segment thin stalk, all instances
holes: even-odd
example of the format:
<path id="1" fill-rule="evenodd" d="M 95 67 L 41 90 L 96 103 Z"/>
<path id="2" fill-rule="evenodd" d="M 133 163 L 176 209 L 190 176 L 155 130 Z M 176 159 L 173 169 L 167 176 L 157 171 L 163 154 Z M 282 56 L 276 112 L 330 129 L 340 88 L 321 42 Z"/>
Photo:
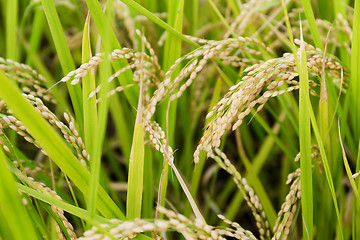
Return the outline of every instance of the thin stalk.
<path id="1" fill-rule="evenodd" d="M 353 31 L 352 38 L 351 53 L 351 57 L 350 88 L 351 86 L 350 92 L 352 97 L 353 111 L 350 111 L 352 115 L 352 121 L 354 128 L 354 137 L 357 141 L 360 137 L 360 123 L 359 125 L 360 117 L 360 98 L 359 94 L 360 88 L 360 67 L 359 69 L 360 61 L 360 2 L 355 0 L 354 10 Z M 353 217 L 354 221 L 353 228 L 353 233 L 355 238 L 360 238 L 360 208 L 354 203 Z M 356 171 L 359 171 L 360 167 L 359 148 L 358 151 L 358 155 L 356 163 Z M 358 144 L 360 147 L 360 140 Z"/>
<path id="2" fill-rule="evenodd" d="M 323 47 L 323 44 L 321 40 L 319 31 L 318 30 L 314 15 L 311 4 L 310 0 L 302 0 L 302 2 L 306 18 L 309 24 L 310 30 L 312 36 L 316 47 L 321 49 L 325 49 Z"/>
<path id="3" fill-rule="evenodd" d="M 5 13 L 6 20 L 6 27 L 5 25 L 6 31 L 6 57 L 15 61 L 17 61 L 18 57 L 18 39 L 17 34 L 18 26 L 18 0 L 14 0 L 10 1 L 6 1 L 5 3 L 6 7 L 6 15 Z"/>
<path id="4" fill-rule="evenodd" d="M 303 43 L 300 47 L 300 57 L 298 66 L 298 70 L 300 79 L 299 111 L 299 125 L 300 153 L 301 183 L 301 202 L 302 206 L 303 226 L 303 237 L 306 239 L 313 239 L 313 204 L 312 171 L 311 144 L 311 139 L 310 118 L 308 110 L 308 105 L 305 99 L 309 98 L 309 88 L 308 75 L 306 55 L 304 45 Z"/>
<path id="5" fill-rule="evenodd" d="M 56 10 L 54 1 L 48 0 L 42 0 L 42 2 L 48 23 L 55 46 L 58 57 L 64 74 L 66 74 L 75 69 L 75 65 L 62 28 L 59 17 Z M 72 102 L 75 113 L 76 118 L 79 125 L 80 135 L 82 135 L 83 131 L 83 121 L 82 98 L 81 89 L 80 85 L 72 86 L 69 80 L 67 84 L 68 89 Z"/>
<path id="6" fill-rule="evenodd" d="M 141 218 L 141 212 L 143 191 L 144 167 L 144 142 L 142 117 L 143 115 L 143 104 L 142 100 L 143 90 L 143 74 L 140 77 L 140 90 L 134 131 L 133 140 L 130 156 L 129 163 L 128 186 L 127 192 L 126 213 L 126 217 L 129 219 Z M 143 59 L 141 59 L 141 68 L 144 68 Z M 143 42 L 142 44 L 142 51 L 145 50 Z"/>
<path id="7" fill-rule="evenodd" d="M 101 156 L 108 116 L 108 98 L 107 96 L 109 88 L 108 78 L 111 74 L 111 66 L 110 62 L 108 58 L 104 58 L 99 67 L 100 80 L 102 87 L 99 94 L 101 99 L 99 103 L 98 110 L 97 126 L 94 130 L 93 128 L 95 139 L 93 143 L 93 150 L 91 153 L 91 167 L 90 188 L 88 198 L 88 208 L 91 217 L 95 217 L 95 209 L 97 198 L 98 188 L 100 176 L 101 160 Z M 101 39 L 105 48 L 105 57 L 109 54 L 110 50 L 111 38 L 110 31 L 111 33 L 111 26 L 104 26 L 105 35 Z M 113 9 L 110 7 L 107 12 L 106 15 L 108 21 L 112 20 L 113 14 Z M 113 1 L 110 0 L 106 3 L 112 6 Z"/>
<path id="8" fill-rule="evenodd" d="M 194 42 L 187 38 L 173 27 L 166 23 L 156 16 L 149 11 L 133 0 L 122 0 L 122 2 L 123 2 L 138 12 L 146 17 L 153 22 L 169 32 L 171 34 L 193 46 L 196 47 L 199 45 L 195 43 Z"/>
<path id="9" fill-rule="evenodd" d="M 97 114 L 96 97 L 89 98 L 89 94 L 95 89 L 96 85 L 94 73 L 90 71 L 90 73 L 83 77 L 82 85 L 83 89 L 82 94 L 83 92 L 83 101 L 84 129 L 85 145 L 88 152 L 92 153 L 94 145 L 95 139 L 95 131 L 94 131 L 97 127 Z M 91 52 L 90 35 L 90 14 L 88 13 L 85 24 L 83 33 L 82 50 L 82 63 L 85 63 L 89 61 L 92 55 Z"/>

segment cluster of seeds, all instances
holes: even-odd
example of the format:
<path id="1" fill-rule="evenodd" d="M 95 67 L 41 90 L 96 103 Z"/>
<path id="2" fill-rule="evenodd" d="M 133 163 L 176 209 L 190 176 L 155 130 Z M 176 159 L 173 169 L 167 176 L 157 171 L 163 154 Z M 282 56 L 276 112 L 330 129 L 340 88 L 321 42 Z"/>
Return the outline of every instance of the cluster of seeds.
<path id="1" fill-rule="evenodd" d="M 236 229 L 226 228 L 216 228 L 205 223 L 202 220 L 196 219 L 192 221 L 182 215 L 160 207 L 157 209 L 166 216 L 169 220 L 156 220 L 152 222 L 138 219 L 131 221 L 127 221 L 125 222 L 115 219 L 110 220 L 110 224 L 102 224 L 101 227 L 113 237 L 116 239 L 130 239 L 136 237 L 139 233 L 150 232 L 160 232 L 172 230 L 181 233 L 185 239 L 193 240 L 198 239 L 205 239 L 212 240 L 210 239 L 224 240 L 228 237 L 234 237 L 238 239 L 250 239 L 254 240 L 256 239 L 252 233 L 248 231 L 244 231 L 238 224 L 231 224 Z M 83 237 L 79 238 L 79 240 L 84 240 L 111 239 L 110 237 L 98 230 L 98 227 L 94 227 L 90 230 L 85 232 Z M 157 239 L 161 239 L 159 236 Z"/>
<path id="2" fill-rule="evenodd" d="M 225 153 L 224 153 L 219 149 L 215 147 L 214 152 L 210 152 L 206 155 L 211 158 L 215 160 L 223 169 L 233 176 L 234 181 L 243 195 L 246 202 L 250 208 L 254 217 L 256 221 L 256 225 L 258 229 L 260 234 L 260 238 L 263 240 L 265 239 L 269 239 L 271 234 L 270 227 L 269 223 L 268 223 L 266 215 L 261 203 L 260 202 L 258 197 L 255 193 L 253 189 L 249 186 L 245 178 L 244 179 L 236 168 L 230 161 L 227 157 Z"/>
<path id="3" fill-rule="evenodd" d="M 29 66 L 24 64 L 13 61 L 9 59 L 5 59 L 0 57 L 0 67 L 5 73 L 7 77 L 13 79 L 19 83 L 24 85 L 22 88 L 23 92 L 43 99 L 48 102 L 56 103 L 51 93 L 47 91 L 46 80 L 43 76 Z"/>
<path id="4" fill-rule="evenodd" d="M 176 60 L 175 62 L 165 74 L 164 79 L 155 91 L 149 103 L 144 112 L 145 118 L 146 120 L 150 120 L 155 111 L 157 103 L 165 98 L 165 96 L 170 95 L 170 101 L 180 97 L 183 93 L 192 83 L 200 71 L 202 71 L 207 62 L 215 58 L 221 60 L 226 64 L 236 66 L 244 66 L 248 63 L 255 60 L 249 60 L 245 57 L 243 58 L 230 56 L 234 51 L 245 52 L 255 55 L 261 54 L 256 48 L 260 48 L 272 54 L 272 50 L 268 48 L 262 43 L 256 39 L 239 37 L 240 38 L 232 38 L 220 41 L 207 41 L 206 44 L 200 47 L 194 51 Z M 183 61 L 188 61 L 185 66 L 176 77 L 172 76 L 173 73 Z"/>
<path id="5" fill-rule="evenodd" d="M 319 149 L 318 145 L 313 144 L 312 146 L 311 144 L 311 148 L 314 150 L 311 154 L 311 158 L 313 159 L 317 159 L 321 160 L 320 158 Z M 296 162 L 298 162 L 299 161 L 301 156 L 300 153 L 300 151 L 296 156 L 294 160 Z"/>
<path id="6" fill-rule="evenodd" d="M 27 166 L 27 162 L 23 160 L 20 159 L 16 161 L 13 161 L 14 166 L 18 168 L 18 169 L 22 169 L 24 174 L 27 176 L 29 176 L 33 177 L 41 173 L 45 175 L 47 175 L 49 174 L 49 170 L 41 163 L 36 163 L 35 167 L 34 168 Z"/>
<path id="7" fill-rule="evenodd" d="M 77 153 L 78 158 L 83 165 L 86 166 L 88 161 L 89 161 L 90 157 L 86 150 L 83 142 L 78 132 L 75 127 L 75 122 L 73 118 L 70 118 L 65 112 L 64 116 L 68 123 L 69 127 L 67 126 L 57 118 L 57 116 L 46 107 L 41 99 L 30 94 L 23 94 L 27 101 L 29 101 L 34 107 L 42 116 L 45 119 L 52 125 L 58 128 L 62 133 L 66 141 L 72 145 Z M 5 151 L 10 152 L 9 147 L 6 142 L 3 135 L 3 129 L 9 128 L 15 131 L 18 135 L 22 136 L 25 140 L 41 150 L 46 156 L 47 154 L 45 151 L 41 149 L 39 145 L 33 137 L 29 133 L 25 126 L 17 118 L 12 115 L 11 111 L 5 108 L 6 114 L 0 114 L 0 143 L 3 147 Z"/>
<path id="8" fill-rule="evenodd" d="M 67 219 L 64 214 L 63 210 L 57 207 L 53 206 L 51 206 L 52 211 L 57 215 L 58 215 L 59 219 L 62 223 L 65 228 L 67 233 L 71 240 L 76 240 L 77 238 L 72 225 Z M 53 190 L 48 187 L 43 183 L 35 181 L 32 177 L 26 177 L 25 180 L 28 185 L 40 192 L 47 194 L 49 194 L 55 197 L 60 200 L 62 200 L 62 198 Z M 56 230 L 58 234 L 60 239 L 63 240 L 67 239 L 63 234 L 63 232 L 57 222 L 56 225 Z"/>
<path id="9" fill-rule="evenodd" d="M 253 190 L 247 183 L 246 179 L 241 177 L 240 173 L 236 169 L 231 163 L 224 153 L 217 148 L 212 152 L 208 153 L 208 157 L 212 158 L 224 169 L 233 176 L 235 182 L 242 193 L 246 201 L 250 207 L 254 215 L 258 229 L 259 229 L 261 239 L 270 239 L 270 234 L 269 223 L 267 222 L 265 213 L 258 199 Z M 289 193 L 287 195 L 279 213 L 273 231 L 272 240 L 283 239 L 287 239 L 296 214 L 298 200 L 301 198 L 301 190 L 300 177 L 301 173 L 300 168 L 294 172 L 289 174 L 287 180 L 286 184 L 291 184 Z M 312 149 L 316 150 L 312 154 L 312 158 L 318 158 L 318 149 L 315 144 Z M 227 223 L 241 228 L 237 223 L 233 223 L 228 220 Z M 298 154 L 295 160 L 296 162 L 300 154 Z M 240 240 L 244 238 L 236 238 Z"/>
<path id="10" fill-rule="evenodd" d="M 78 158 L 83 165 L 86 166 L 88 161 L 89 161 L 90 157 L 85 148 L 85 146 L 78 132 L 75 127 L 75 122 L 73 117 L 69 117 L 68 113 L 64 113 L 64 118 L 68 123 L 69 127 L 57 118 L 57 116 L 48 109 L 39 98 L 34 97 L 31 95 L 25 95 L 28 101 L 34 105 L 34 106 L 49 123 L 59 129 L 63 135 L 65 140 L 73 146 L 77 153 Z"/>
<path id="11" fill-rule="evenodd" d="M 272 240 L 276 240 L 281 238 L 286 240 L 290 232 L 290 229 L 292 225 L 297 208 L 296 204 L 301 197 L 300 170 L 301 169 L 297 169 L 296 171 L 288 175 L 288 178 L 286 184 L 291 184 L 289 193 L 286 197 L 285 202 L 282 204 L 281 209 L 278 214 L 278 217 L 273 231 L 274 233 Z"/>
<path id="12" fill-rule="evenodd" d="M 7 111 L 7 113 L 5 114 L 0 114 L 0 134 L 1 138 L 0 139 L 0 143 L 5 151 L 10 153 L 11 152 L 9 147 L 10 147 L 7 142 L 4 134 L 3 129 L 9 128 L 13 130 L 19 135 L 23 137 L 26 141 L 34 145 L 35 147 L 40 148 L 38 144 L 34 139 L 28 132 L 28 131 L 24 125 L 16 118 L 12 115 L 11 116 L 11 111 Z"/>
<path id="13" fill-rule="evenodd" d="M 158 123 L 156 122 L 145 122 L 145 131 L 149 132 L 150 139 L 150 143 L 154 146 L 156 150 L 160 151 L 163 155 L 164 159 L 168 159 L 169 161 L 173 162 L 174 158 L 173 157 L 173 151 L 171 147 L 166 144 L 165 134 Z"/>
<path id="14" fill-rule="evenodd" d="M 148 92 L 150 86 L 154 83 L 157 88 L 150 100 L 149 93 L 144 99 L 149 102 L 144 112 L 145 118 L 148 121 L 155 112 L 156 104 L 169 94 L 171 95 L 170 99 L 171 101 L 181 96 L 184 91 L 189 87 L 198 74 L 204 67 L 208 60 L 215 58 L 219 59 L 224 64 L 236 67 L 245 66 L 257 62 L 256 60 L 230 55 L 236 50 L 239 52 L 245 52 L 255 55 L 260 55 L 261 51 L 254 50 L 259 47 L 272 54 L 272 51 L 256 39 L 239 37 L 235 39 L 229 39 L 221 41 L 211 41 L 196 39 L 205 44 L 198 49 L 190 53 L 179 59 L 172 65 L 167 73 L 163 74 L 154 50 L 144 36 L 140 35 L 140 31 L 136 31 L 141 38 L 149 52 L 149 55 L 143 52 L 139 52 L 127 48 L 117 49 L 112 52 L 110 58 L 112 62 L 118 59 L 125 59 L 130 63 L 128 65 L 113 74 L 108 80 L 110 82 L 121 74 L 128 70 L 135 69 L 133 81 L 139 82 L 140 76 L 145 74 L 144 85 L 144 92 Z M 65 77 L 61 79 L 61 83 L 71 80 L 71 84 L 75 85 L 90 71 L 94 70 L 102 60 L 104 54 L 98 53 L 87 62 L 83 64 L 77 69 L 68 73 Z M 173 79 L 172 74 L 182 61 L 189 61 L 186 65 L 180 72 L 178 76 Z M 133 85 L 120 86 L 110 92 L 111 95 Z M 95 90 L 90 93 L 89 97 L 92 97 L 101 90 L 101 86 L 98 86 Z M 186 79 L 185 83 L 181 82 Z"/>
<path id="15" fill-rule="evenodd" d="M 130 63 L 128 65 L 113 74 L 107 81 L 110 82 L 121 74 L 128 70 L 134 69 L 133 76 L 133 80 L 139 84 L 140 76 L 145 76 L 143 83 L 145 95 L 145 101 L 148 102 L 144 112 L 145 120 L 149 121 L 154 113 L 156 108 L 157 103 L 164 99 L 165 96 L 170 95 L 170 101 L 180 97 L 185 90 L 189 87 L 208 61 L 214 58 L 218 59 L 224 64 L 236 67 L 244 67 L 259 61 L 245 57 L 234 56 L 231 54 L 240 52 L 255 55 L 261 55 L 261 51 L 255 50 L 260 48 L 272 54 L 272 50 L 256 39 L 239 37 L 219 41 L 196 39 L 199 42 L 205 44 L 196 50 L 177 60 L 170 68 L 167 73 L 163 74 L 154 50 L 144 36 L 138 31 L 136 31 L 149 52 L 149 55 L 144 52 L 140 52 L 127 48 L 117 49 L 112 52 L 110 56 L 111 62 L 120 59 L 125 59 Z M 77 69 L 67 74 L 60 82 L 65 82 L 71 80 L 71 84 L 75 85 L 90 71 L 94 70 L 102 60 L 104 54 L 98 53 L 87 62 L 83 64 Z M 171 76 L 183 61 L 187 61 L 186 65 L 176 77 Z M 109 95 L 111 95 L 133 85 L 120 86 L 112 90 Z M 156 89 L 151 98 L 148 91 L 151 84 L 155 85 Z M 90 93 L 89 97 L 95 96 L 100 90 L 102 86 L 98 86 L 95 90 Z"/>
<path id="16" fill-rule="evenodd" d="M 58 126 L 62 133 L 66 141 L 70 143 L 75 149 L 77 153 L 78 158 L 83 165 L 87 167 L 86 163 L 90 161 L 90 157 L 89 153 L 87 153 L 86 149 L 81 137 L 80 137 L 78 132 L 75 127 L 75 121 L 73 117 L 68 115 L 67 113 L 64 113 L 64 117 L 65 119 L 68 123 L 69 127 L 63 124 L 59 124 L 62 126 L 61 127 L 56 124 Z"/>
<path id="17" fill-rule="evenodd" d="M 339 48 L 344 48 L 350 53 L 350 46 L 352 35 L 352 30 L 349 23 L 342 14 L 338 14 L 334 23 L 328 21 L 323 19 L 316 19 L 316 25 L 321 33 L 320 35 L 322 42 L 327 42 L 327 44 L 330 44 Z M 310 27 L 308 21 L 305 19 L 299 19 L 300 13 L 303 12 L 303 9 L 298 9 L 298 11 L 295 11 L 289 14 L 289 17 L 292 24 L 292 31 L 293 35 L 300 35 L 300 24 L 302 27 L 302 33 L 305 39 L 309 39 L 313 38 L 310 31 Z M 349 41 L 339 42 L 338 37 L 336 33 L 345 33 L 347 36 Z M 331 31 L 332 33 L 328 39 L 326 38 L 328 31 Z"/>
<path id="18" fill-rule="evenodd" d="M 226 217 L 222 215 L 218 215 L 218 217 L 233 228 L 234 228 L 234 230 L 233 234 L 234 235 L 228 234 L 232 232 L 230 228 L 224 229 L 229 233 L 225 234 L 223 234 L 237 239 L 249 239 L 247 240 L 253 239 L 251 240 L 257 239 L 253 234 L 252 232 L 244 229 L 237 223 L 235 222 L 233 222 L 225 218 Z"/>
<path id="19" fill-rule="evenodd" d="M 72 80 L 71 84 L 74 85 L 78 83 L 82 77 L 84 77 L 88 72 L 93 70 L 99 65 L 102 60 L 103 53 L 98 53 L 90 59 L 89 62 L 83 64 L 77 69 L 70 72 L 64 77 L 59 81 L 64 82 L 68 82 L 71 78 Z"/>
<path id="20" fill-rule="evenodd" d="M 131 87 L 135 85 L 133 84 L 129 84 L 124 86 L 119 86 L 114 89 L 110 90 L 108 94 L 107 93 L 107 97 L 110 97 L 125 90 L 126 89 Z M 100 91 L 101 87 L 102 86 L 98 86 L 96 89 L 89 94 L 89 98 L 92 98 L 93 97 Z M 100 98 L 98 98 L 96 99 L 97 103 L 102 99 Z"/>
<path id="21" fill-rule="evenodd" d="M 239 83 L 231 87 L 222 99 L 213 107 L 212 111 L 207 114 L 206 118 L 214 117 L 206 128 L 205 132 L 194 154 L 194 162 L 198 163 L 200 151 L 203 150 L 210 153 L 212 148 L 216 148 L 220 146 L 220 140 L 224 133 L 232 127 L 233 130 L 237 129 L 242 123 L 244 119 L 257 104 L 257 111 L 260 111 L 268 100 L 279 95 L 299 89 L 299 82 L 294 79 L 298 76 L 294 55 L 286 52 L 282 58 L 271 59 L 263 63 L 253 65 L 243 70 L 246 74 Z M 342 71 L 342 65 L 332 57 L 327 57 L 323 59 L 322 51 L 308 44 L 304 44 L 308 54 L 307 61 L 307 65 L 313 74 L 319 75 L 324 62 L 327 74 L 334 78 L 340 78 Z M 317 84 L 311 80 L 309 80 L 310 87 L 315 87 Z M 316 96 L 316 92 L 310 88 L 310 93 Z M 300 40 L 295 40 L 295 43 L 300 44 Z"/>
<path id="22" fill-rule="evenodd" d="M 143 81 L 144 92 L 148 91 L 149 87 L 153 85 L 158 86 L 160 82 L 164 77 L 164 75 L 158 62 L 158 59 L 153 48 L 144 36 L 137 30 L 136 32 L 141 38 L 145 46 L 149 52 L 149 55 L 144 52 L 139 52 L 128 48 L 116 49 L 111 53 L 109 57 L 111 61 L 115 61 L 119 59 L 126 59 L 129 63 L 128 65 L 119 70 L 109 77 L 108 82 L 111 82 L 115 79 L 121 74 L 129 70 L 134 70 L 133 75 L 133 81 L 139 84 L 140 80 L 140 76 L 144 76 Z M 103 59 L 104 55 L 103 53 L 98 53 L 90 59 L 87 63 L 83 63 L 79 68 L 75 70 L 70 72 L 64 77 L 59 81 L 66 82 L 70 80 L 72 85 L 76 85 L 80 82 L 81 78 L 88 74 L 90 71 L 94 71 Z M 126 86 L 120 86 L 110 92 L 109 96 L 121 91 L 125 88 L 133 86 L 133 84 L 130 84 Z M 101 84 L 95 90 L 90 93 L 89 98 L 94 96 L 101 90 Z"/>

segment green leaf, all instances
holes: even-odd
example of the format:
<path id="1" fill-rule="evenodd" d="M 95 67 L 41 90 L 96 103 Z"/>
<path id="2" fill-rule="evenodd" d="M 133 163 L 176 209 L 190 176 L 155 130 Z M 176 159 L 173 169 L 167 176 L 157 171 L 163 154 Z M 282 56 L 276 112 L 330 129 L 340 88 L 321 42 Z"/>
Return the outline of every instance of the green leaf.
<path id="1" fill-rule="evenodd" d="M 108 49 L 110 51 L 121 48 L 120 44 L 117 39 L 114 32 L 111 27 L 112 25 L 110 20 L 105 15 L 101 7 L 99 2 L 96 0 L 86 0 L 87 5 L 101 38 L 103 39 L 102 43 L 104 49 Z M 124 92 L 131 106 L 136 106 L 138 95 L 138 87 L 137 86 L 125 89 Z M 119 83 L 123 86 L 133 83 L 133 76 L 131 71 L 126 71 L 120 75 L 119 79 Z M 120 59 L 111 63 L 115 71 L 119 70 L 128 65 L 126 59 Z M 104 46 L 104 39 L 110 39 L 105 42 L 109 44 Z M 108 29 L 108 31 L 105 30 Z"/>
<path id="2" fill-rule="evenodd" d="M 52 0 L 42 0 L 42 2 L 48 23 L 52 36 L 55 46 L 57 55 L 58 55 L 64 75 L 75 69 L 75 65 L 64 34 L 54 3 Z M 80 135 L 82 135 L 83 131 L 83 118 L 82 101 L 81 88 L 79 84 L 74 86 L 68 80 L 67 85 L 74 109 L 76 118 L 79 125 Z"/>
<path id="3" fill-rule="evenodd" d="M 125 0 L 121 1 L 123 2 L 138 12 L 146 17 L 153 22 L 169 32 L 171 34 L 195 47 L 198 46 L 198 45 L 189 39 L 187 38 L 174 28 L 169 25 L 156 16 L 146 9 L 136 2 L 132 0 Z"/>
<path id="4" fill-rule="evenodd" d="M 360 67 L 359 69 L 360 61 L 360 5 L 359 1 L 355 1 L 354 16 L 354 21 L 352 38 L 351 53 L 351 59 L 350 85 L 352 98 L 354 106 L 354 111 L 352 111 L 354 116 L 353 119 L 355 134 L 355 139 L 359 139 L 360 135 L 360 123 L 359 125 L 360 117 L 360 98 L 359 94 L 360 88 Z M 356 166 L 359 168 L 360 166 Z"/>
<path id="5" fill-rule="evenodd" d="M 0 81 L 2 82 L 2 86 L 0 89 L 0 96 L 6 103 L 13 112 L 14 116 L 20 120 L 39 144 L 49 156 L 59 167 L 74 183 L 86 196 L 89 190 L 89 182 L 90 174 L 78 160 L 60 137 L 55 131 L 27 101 L 25 100 L 17 86 L 8 79 L 2 71 L 0 71 Z M 123 219 L 124 215 L 107 194 L 103 188 L 99 187 L 97 209 L 106 217 L 117 217 Z"/>
<path id="6" fill-rule="evenodd" d="M 306 53 L 304 48 L 300 47 L 301 52 L 300 61 L 298 65 L 298 69 L 300 80 L 299 110 L 299 128 L 300 150 L 300 157 L 301 179 L 301 196 L 302 212 L 304 225 L 303 236 L 307 239 L 313 239 L 313 204 L 312 171 L 311 144 L 311 136 L 310 121 L 308 101 L 305 100 L 309 98 L 309 85 L 307 65 Z"/>
<path id="7" fill-rule="evenodd" d="M 133 140 L 132 149 L 129 164 L 128 182 L 127 197 L 126 217 L 129 219 L 141 218 L 141 212 L 143 189 L 144 163 L 144 145 L 143 128 L 142 124 L 136 124 L 135 126 Z"/>
<path id="8" fill-rule="evenodd" d="M 7 165 L 7 158 L 1 149 L 0 151 L 0 207 L 1 205 L 0 211 L 3 213 L 14 239 L 22 240 L 31 239 L 38 239 L 36 232 L 31 219 L 22 202 L 18 192 L 15 184 L 15 180 Z"/>
<path id="9" fill-rule="evenodd" d="M 88 152 L 92 153 L 94 145 L 95 139 L 95 130 L 97 126 L 97 116 L 96 97 L 89 98 L 89 94 L 96 88 L 95 75 L 91 72 L 83 77 L 82 85 L 83 89 L 83 101 L 84 129 L 85 145 Z M 84 27 L 83 33 L 82 50 L 82 63 L 88 62 L 91 57 L 91 47 L 89 35 L 90 34 L 89 30 L 90 24 L 90 14 L 88 14 Z"/>
<path id="10" fill-rule="evenodd" d="M 110 62 L 108 58 L 104 58 L 104 60 L 100 63 L 99 70 L 100 82 L 102 86 L 99 94 L 100 96 L 100 100 L 98 108 L 97 127 L 93 129 L 94 133 L 93 151 L 91 153 L 91 170 L 90 185 L 90 189 L 88 197 L 89 202 L 88 207 L 91 216 L 93 217 L 95 214 L 95 207 L 98 200 L 98 194 L 97 194 L 100 189 L 98 189 L 100 176 L 101 161 L 101 157 L 105 135 L 106 128 L 107 124 L 108 114 L 108 98 L 107 96 L 109 87 L 108 78 L 111 74 L 111 66 Z M 105 47 L 105 55 L 108 55 L 110 51 L 111 35 L 111 25 L 103 26 L 105 33 L 102 37 L 102 41 Z M 106 15 L 107 21 L 113 17 L 113 12 L 111 8 L 110 8 Z M 112 5 L 113 1 L 108 1 L 108 4 Z"/>
<path id="11" fill-rule="evenodd" d="M 17 61 L 18 57 L 17 58 L 18 48 L 17 50 L 18 44 L 18 23 L 18 0 L 14 0 L 10 1 L 6 1 L 5 3 L 6 7 L 6 15 L 5 13 L 6 21 L 6 28 L 5 26 L 6 32 L 6 57 L 15 61 Z"/>
<path id="12" fill-rule="evenodd" d="M 310 0 L 302 0 L 302 2 L 306 18 L 309 24 L 310 30 L 312 36 L 316 47 L 322 49 L 323 49 L 323 45 L 320 36 L 315 19 L 311 4 Z"/>

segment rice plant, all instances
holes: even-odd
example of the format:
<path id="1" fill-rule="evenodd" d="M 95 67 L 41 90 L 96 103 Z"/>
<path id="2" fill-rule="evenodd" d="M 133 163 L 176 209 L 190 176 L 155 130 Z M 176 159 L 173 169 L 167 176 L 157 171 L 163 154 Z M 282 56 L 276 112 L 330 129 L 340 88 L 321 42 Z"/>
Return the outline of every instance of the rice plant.
<path id="1" fill-rule="evenodd" d="M 169 1 L 121 0 L 55 0 L 2 0 L 1 5 L 0 38 L 0 186 L 0 239 L 272 239 L 360 239 L 360 167 L 359 140 L 360 100 L 358 96 L 360 73 L 360 1 L 258 0 L 175 0 Z"/>

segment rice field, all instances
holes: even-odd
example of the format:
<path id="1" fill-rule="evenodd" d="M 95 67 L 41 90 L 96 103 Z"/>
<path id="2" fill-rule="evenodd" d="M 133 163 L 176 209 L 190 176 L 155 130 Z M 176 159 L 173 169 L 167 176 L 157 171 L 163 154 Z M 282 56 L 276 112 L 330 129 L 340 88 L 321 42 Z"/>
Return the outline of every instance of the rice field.
<path id="1" fill-rule="evenodd" d="M 360 123 L 360 2 L 345 0 L 160 0 L 156 1 L 136 0 L 0 0 L 0 239 L 80 239 L 84 240 L 107 239 L 339 239 L 360 239 Z"/>

